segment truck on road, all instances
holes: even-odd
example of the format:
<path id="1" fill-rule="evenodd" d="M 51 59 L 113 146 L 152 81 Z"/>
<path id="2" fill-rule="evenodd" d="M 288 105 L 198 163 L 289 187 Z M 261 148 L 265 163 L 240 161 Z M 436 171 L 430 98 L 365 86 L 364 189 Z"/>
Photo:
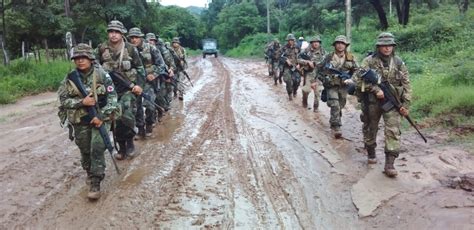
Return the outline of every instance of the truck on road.
<path id="1" fill-rule="evenodd" d="M 219 57 L 218 56 L 217 41 L 216 39 L 208 38 L 202 40 L 202 52 L 203 58 L 206 58 L 207 55 L 214 55 L 215 58 Z"/>

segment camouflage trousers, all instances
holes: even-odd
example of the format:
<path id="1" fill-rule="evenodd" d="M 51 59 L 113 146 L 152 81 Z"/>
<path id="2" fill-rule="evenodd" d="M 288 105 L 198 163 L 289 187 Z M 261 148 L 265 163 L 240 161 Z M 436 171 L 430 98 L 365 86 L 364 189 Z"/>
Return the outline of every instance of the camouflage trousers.
<path id="1" fill-rule="evenodd" d="M 155 100 L 157 104 L 166 110 L 169 110 L 171 105 L 171 102 L 173 98 L 173 84 L 170 82 L 161 81 L 160 84 L 160 90 L 157 94 L 156 96 L 156 100 Z"/>
<path id="2" fill-rule="evenodd" d="M 287 93 L 290 94 L 296 94 L 296 92 L 301 82 L 301 76 L 298 75 L 300 74 L 295 71 L 296 72 L 293 72 L 289 69 L 285 67 L 282 73 L 283 80 L 285 81 Z"/>
<path id="3" fill-rule="evenodd" d="M 310 94 L 308 93 L 314 92 L 314 104 L 318 104 L 319 103 L 320 93 L 318 87 L 317 87 L 318 85 L 317 84 L 315 89 L 312 89 L 311 87 L 312 81 L 317 82 L 318 82 L 318 80 L 314 81 L 315 79 L 314 73 L 312 72 L 308 72 L 310 73 L 304 73 L 306 74 L 306 78 L 304 80 L 304 85 L 302 88 L 302 92 Z"/>
<path id="4" fill-rule="evenodd" d="M 150 101 L 143 99 L 143 105 L 145 109 L 145 121 L 146 125 L 152 125 L 156 120 L 156 109 L 157 109 Z M 154 87 L 155 82 L 151 83 L 146 83 L 143 92 L 150 96 L 152 102 L 154 102 L 156 98 L 155 89 L 155 85 Z"/>
<path id="5" fill-rule="evenodd" d="M 373 95 L 370 95 L 370 99 L 362 100 L 361 106 L 362 110 L 361 116 L 361 120 L 363 123 L 363 129 L 364 143 L 366 147 L 371 146 L 376 147 L 376 138 L 379 126 L 378 127 L 380 120 L 383 116 L 384 125 L 385 147 L 385 154 L 391 154 L 397 157 L 400 149 L 400 139 L 401 133 L 400 129 L 401 121 L 401 115 L 395 109 L 385 112 L 381 109 L 378 102 Z"/>
<path id="6" fill-rule="evenodd" d="M 81 154 L 81 163 L 82 167 L 91 177 L 95 177 L 101 180 L 104 178 L 106 165 L 105 160 L 104 153 L 106 149 L 105 145 L 101 136 L 98 129 L 89 125 L 83 125 L 79 124 L 74 126 L 74 132 L 75 142 L 79 149 Z M 104 122 L 105 129 L 110 130 L 110 122 Z"/>
<path id="7" fill-rule="evenodd" d="M 188 80 L 187 79 L 187 78 L 183 72 L 184 71 L 178 71 L 174 76 L 177 80 L 177 86 L 176 84 L 177 90 L 177 92 L 179 96 L 183 96 L 185 91 L 185 85 Z"/>
<path id="8" fill-rule="evenodd" d="M 118 101 L 121 107 L 122 111 L 122 116 L 116 122 L 115 132 L 115 136 L 118 142 L 122 142 L 130 139 L 134 137 L 136 133 L 135 130 L 136 123 L 137 103 L 137 97 L 130 91 L 128 91 L 123 94 L 119 96 L 119 100 Z"/>
<path id="9" fill-rule="evenodd" d="M 278 71 L 278 61 L 272 60 L 268 60 L 267 64 L 269 76 L 273 76 L 273 77 L 275 81 L 277 80 L 276 75 Z"/>
<path id="10" fill-rule="evenodd" d="M 329 122 L 332 129 L 339 129 L 342 124 L 341 120 L 342 114 L 342 110 L 345 106 L 346 104 L 347 92 L 345 88 L 346 87 L 336 85 L 335 86 L 331 86 L 326 88 L 327 92 L 327 104 L 330 108 L 330 118 Z"/>

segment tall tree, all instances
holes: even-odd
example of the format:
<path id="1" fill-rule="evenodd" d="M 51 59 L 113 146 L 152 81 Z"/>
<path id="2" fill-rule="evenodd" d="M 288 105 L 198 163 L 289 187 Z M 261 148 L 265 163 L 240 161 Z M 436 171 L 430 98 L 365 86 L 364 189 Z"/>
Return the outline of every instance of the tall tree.
<path id="1" fill-rule="evenodd" d="M 352 22 L 351 11 L 352 9 L 351 4 L 351 0 L 345 0 L 345 25 L 346 35 L 348 42 L 351 42 L 351 36 Z"/>
<path id="2" fill-rule="evenodd" d="M 409 20 L 409 13 L 411 0 L 395 0 L 395 5 L 396 7 L 399 24 L 403 25 L 407 25 Z"/>
<path id="3" fill-rule="evenodd" d="M 381 1 L 379 0 L 370 0 L 370 2 L 373 6 L 374 8 L 377 12 L 379 18 L 380 26 L 382 30 L 386 30 L 387 29 L 389 25 L 387 19 L 386 14 L 382 5 Z"/>

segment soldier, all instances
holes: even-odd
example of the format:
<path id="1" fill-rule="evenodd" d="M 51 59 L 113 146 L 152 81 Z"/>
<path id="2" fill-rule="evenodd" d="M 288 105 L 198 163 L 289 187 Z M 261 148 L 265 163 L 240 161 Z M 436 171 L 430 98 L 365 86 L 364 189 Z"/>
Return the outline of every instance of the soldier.
<path id="1" fill-rule="evenodd" d="M 323 68 L 324 72 L 322 76 L 321 76 L 327 97 L 327 104 L 330 108 L 330 125 L 335 138 L 342 138 L 341 128 L 342 123 L 341 122 L 342 110 L 346 103 L 347 92 L 346 87 L 346 83 L 341 79 L 341 75 L 328 71 L 328 66 L 332 66 L 333 69 L 351 75 L 355 72 L 358 66 L 355 58 L 353 54 L 347 51 L 347 47 L 350 45 L 347 39 L 344 35 L 338 35 L 335 39 L 332 45 L 334 46 L 334 51 L 327 55 L 319 66 L 319 67 Z"/>
<path id="2" fill-rule="evenodd" d="M 278 67 L 278 59 L 277 52 L 280 48 L 279 40 L 275 38 L 270 44 L 266 47 L 265 52 L 266 59 L 269 73 L 269 76 L 274 78 L 275 84 L 276 86 L 277 84 L 277 75 L 276 75 Z"/>
<path id="3" fill-rule="evenodd" d="M 317 88 L 317 76 L 318 72 L 317 68 L 317 64 L 323 61 L 324 56 L 326 55 L 326 51 L 321 47 L 321 40 L 320 36 L 314 36 L 309 40 L 310 44 L 303 52 L 299 55 L 298 62 L 303 68 L 304 76 L 304 85 L 302 89 L 303 94 L 302 103 L 305 108 L 308 106 L 308 96 L 311 91 L 314 91 L 314 97 L 313 110 L 317 111 L 319 104 L 319 91 Z"/>
<path id="4" fill-rule="evenodd" d="M 111 122 L 115 116 L 120 116 L 120 111 L 114 85 L 109 75 L 105 73 L 102 68 L 93 66 L 94 57 L 92 48 L 88 45 L 82 43 L 73 48 L 72 58 L 77 68 L 68 74 L 77 74 L 86 89 L 90 94 L 84 97 L 73 82 L 66 77 L 61 84 L 58 91 L 61 106 L 66 112 L 68 122 L 74 127 L 74 139 L 81 153 L 81 163 L 82 167 L 87 173 L 88 183 L 90 183 L 90 189 L 87 197 L 92 200 L 96 200 L 100 198 L 100 183 L 104 178 L 106 165 L 104 155 L 106 148 L 98 128 L 104 125 L 106 130 L 110 130 Z M 91 119 L 88 115 L 87 107 L 96 107 L 99 115 Z"/>
<path id="5" fill-rule="evenodd" d="M 297 90 L 298 85 L 294 86 L 294 76 L 298 70 L 299 66 L 297 66 L 297 56 L 299 52 L 298 48 L 295 45 L 295 36 L 292 34 L 288 34 L 286 38 L 287 44 L 280 49 L 278 53 L 280 58 L 280 62 L 282 66 L 280 74 L 283 78 L 286 84 L 286 88 L 290 102 L 292 100 L 292 96 L 296 96 L 295 86 Z"/>
<path id="6" fill-rule="evenodd" d="M 164 108 L 167 112 L 170 108 L 170 104 L 172 100 L 173 84 L 174 71 L 176 68 L 173 57 L 170 51 L 164 44 L 162 39 L 160 38 L 157 40 L 155 35 L 152 33 L 147 33 L 147 40 L 155 42 L 156 46 L 160 51 L 164 60 L 167 70 L 168 75 L 161 75 L 163 76 L 160 80 L 160 86 L 161 90 L 157 96 L 157 101 L 156 99 L 157 104 Z M 162 111 L 158 111 L 158 120 L 160 120 L 163 115 Z"/>
<path id="7" fill-rule="evenodd" d="M 127 31 L 120 21 L 114 20 L 109 23 L 107 28 L 108 36 L 108 41 L 103 43 L 98 46 L 98 56 L 99 62 L 107 72 L 116 72 L 122 75 L 128 80 L 132 82 L 133 86 L 131 90 L 121 85 L 117 82 L 114 82 L 117 87 L 118 100 L 122 108 L 122 118 L 116 121 L 115 135 L 119 148 L 116 159 L 120 160 L 125 159 L 127 155 L 133 158 L 135 149 L 133 139 L 136 133 L 135 129 L 136 125 L 137 101 L 137 97 L 142 93 L 145 81 L 144 69 L 137 49 L 132 45 L 124 40 L 123 36 Z"/>
<path id="8" fill-rule="evenodd" d="M 177 68 L 175 73 L 177 82 L 177 87 L 175 87 L 175 94 L 176 96 L 176 91 L 178 91 L 178 96 L 179 100 L 183 100 L 184 92 L 184 84 L 186 77 L 184 73 L 184 72 L 187 67 L 186 58 L 186 54 L 185 50 L 180 44 L 179 38 L 175 37 L 172 41 L 172 47 L 176 55 L 175 63 Z"/>
<path id="9" fill-rule="evenodd" d="M 144 41 L 144 35 L 139 28 L 130 28 L 128 36 L 132 45 L 136 47 L 139 53 L 147 75 L 144 89 L 144 93 L 150 96 L 150 97 L 154 103 L 156 96 L 155 92 L 159 92 L 159 83 L 160 83 L 158 78 L 161 72 L 165 71 L 165 65 L 161 54 L 158 49 L 154 46 Z M 145 108 L 145 125 L 146 123 L 145 132 L 145 136 L 151 136 L 154 124 L 156 120 L 156 113 L 157 109 L 152 103 L 148 101 L 144 101 L 143 104 Z M 144 127 L 139 125 L 137 121 L 137 125 L 141 131 Z M 139 135 L 142 134 L 139 130 Z"/>
<path id="10" fill-rule="evenodd" d="M 373 164 L 377 163 L 375 150 L 376 146 L 376 139 L 379 122 L 382 116 L 384 121 L 385 151 L 385 162 L 384 173 L 390 177 L 397 177 L 397 172 L 394 166 L 395 159 L 399 156 L 400 148 L 400 134 L 401 136 L 400 125 L 401 115 L 408 116 L 409 112 L 408 109 L 411 99 L 411 89 L 408 71 L 404 63 L 400 57 L 396 56 L 394 50 L 396 43 L 393 34 L 385 32 L 378 36 L 376 44 L 376 52 L 363 60 L 361 68 L 366 69 L 374 69 L 380 77 L 380 82 L 388 82 L 393 90 L 395 96 L 402 104 L 400 110 L 393 109 L 387 112 L 381 109 L 379 101 L 384 99 L 384 94 L 378 85 L 371 84 L 364 81 L 359 77 L 355 77 L 357 84 L 357 94 L 361 103 L 362 112 L 361 117 L 363 124 L 364 143 L 368 154 L 368 163 Z"/>

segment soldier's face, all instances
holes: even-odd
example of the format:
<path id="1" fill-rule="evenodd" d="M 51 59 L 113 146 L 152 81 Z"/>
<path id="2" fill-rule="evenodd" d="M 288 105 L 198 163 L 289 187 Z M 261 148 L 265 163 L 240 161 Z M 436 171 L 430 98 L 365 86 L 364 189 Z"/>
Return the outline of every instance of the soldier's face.
<path id="1" fill-rule="evenodd" d="M 122 38 L 122 34 L 119 31 L 111 30 L 108 33 L 108 38 L 110 42 L 115 43 L 119 42 Z"/>
<path id="2" fill-rule="evenodd" d="M 335 49 L 338 53 L 339 52 L 345 51 L 346 47 L 346 44 L 341 42 L 336 42 L 335 45 Z"/>
<path id="3" fill-rule="evenodd" d="M 177 42 L 173 42 L 172 45 L 175 49 L 176 48 L 180 46 L 179 45 Z"/>
<path id="4" fill-rule="evenodd" d="M 92 62 L 93 61 L 86 57 L 76 57 L 78 58 L 74 58 L 74 62 L 76 66 L 77 69 L 82 72 L 86 72 L 91 68 Z"/>
<path id="5" fill-rule="evenodd" d="M 132 36 L 131 38 L 130 36 L 130 42 L 133 44 L 131 45 L 137 46 L 141 45 L 141 38 L 139 37 Z"/>
<path id="6" fill-rule="evenodd" d="M 311 45 L 313 49 L 318 49 L 320 47 L 320 43 L 318 42 L 312 42 Z"/>
<path id="7" fill-rule="evenodd" d="M 381 54 L 385 56 L 390 56 L 393 52 L 394 47 L 390 45 L 386 46 L 378 46 L 378 49 Z"/>
<path id="8" fill-rule="evenodd" d="M 288 44 L 291 46 L 294 46 L 295 42 L 295 40 L 288 40 Z"/>
<path id="9" fill-rule="evenodd" d="M 156 40 L 150 39 L 152 40 L 148 40 L 148 42 L 152 45 L 156 45 Z"/>

